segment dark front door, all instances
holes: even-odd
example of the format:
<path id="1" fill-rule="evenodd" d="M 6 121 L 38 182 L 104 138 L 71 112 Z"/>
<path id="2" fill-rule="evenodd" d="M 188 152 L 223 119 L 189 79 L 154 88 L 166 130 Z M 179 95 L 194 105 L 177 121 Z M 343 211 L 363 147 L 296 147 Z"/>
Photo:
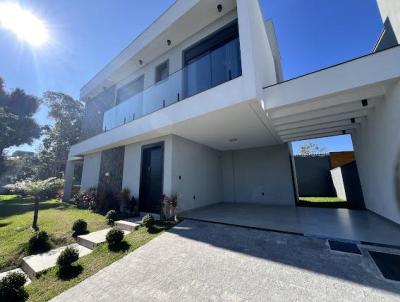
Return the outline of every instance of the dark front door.
<path id="1" fill-rule="evenodd" d="M 156 213 L 159 213 L 160 209 L 160 198 L 162 193 L 163 179 L 163 145 L 164 144 L 160 143 L 155 144 L 143 147 L 142 154 L 141 176 L 140 189 L 140 196 L 139 207 L 140 211 Z"/>

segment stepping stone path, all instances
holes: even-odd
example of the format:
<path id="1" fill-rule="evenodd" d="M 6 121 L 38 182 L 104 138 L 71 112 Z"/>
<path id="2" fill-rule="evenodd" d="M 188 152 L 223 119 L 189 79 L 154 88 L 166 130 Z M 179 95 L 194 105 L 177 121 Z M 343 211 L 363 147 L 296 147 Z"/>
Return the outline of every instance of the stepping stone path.
<path id="1" fill-rule="evenodd" d="M 31 280 L 36 278 L 38 274 L 52 267 L 56 266 L 57 258 L 66 247 L 64 246 L 49 251 L 45 253 L 28 256 L 23 258 L 21 268 L 14 269 L 6 272 L 0 273 L 0 280 L 5 277 L 8 273 L 16 271 L 24 273 L 27 277 L 28 281 L 25 285 L 29 284 Z M 79 258 L 90 254 L 97 245 L 106 241 L 106 236 L 111 227 L 106 229 L 78 236 L 76 240 L 78 242 L 68 246 L 78 249 L 79 253 Z M 126 235 L 135 230 L 139 226 L 142 219 L 147 213 L 142 212 L 139 217 L 116 221 L 115 225 L 121 228 Z M 158 221 L 160 217 L 156 214 L 151 214 Z"/>
<path id="2" fill-rule="evenodd" d="M 26 276 L 27 280 L 25 284 L 25 286 L 31 283 L 31 279 L 29 277 L 21 268 L 16 268 L 18 269 L 15 269 L 1 273 L 0 274 L 0 280 L 1 280 L 5 277 L 10 273 L 17 272 L 24 274 Z"/>
<path id="3" fill-rule="evenodd" d="M 112 228 L 107 228 L 109 229 L 106 229 L 94 232 L 84 235 L 77 236 L 77 243 L 80 245 L 90 249 L 93 249 L 98 245 L 106 241 L 106 236 L 110 229 Z M 124 230 L 124 235 L 126 235 L 130 233 L 132 231 L 128 231 Z"/>
<path id="4" fill-rule="evenodd" d="M 52 267 L 56 266 L 57 258 L 61 253 L 67 246 L 63 246 L 65 247 L 60 247 L 49 251 L 45 253 L 28 256 L 23 258 L 21 268 L 31 279 L 35 279 L 38 274 Z M 91 253 L 92 250 L 75 243 L 68 246 L 75 248 L 79 251 L 79 257 L 82 257 Z"/>

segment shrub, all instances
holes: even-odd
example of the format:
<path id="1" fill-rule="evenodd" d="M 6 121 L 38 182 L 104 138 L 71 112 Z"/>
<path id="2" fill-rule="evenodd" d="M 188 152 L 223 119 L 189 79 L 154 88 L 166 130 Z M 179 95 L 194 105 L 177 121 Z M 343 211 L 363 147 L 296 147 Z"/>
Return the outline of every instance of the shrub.
<path id="1" fill-rule="evenodd" d="M 87 223 L 86 221 L 82 219 L 78 219 L 73 223 L 72 230 L 74 232 L 74 236 L 79 235 L 85 234 L 87 231 Z"/>
<path id="2" fill-rule="evenodd" d="M 57 265 L 61 268 L 67 268 L 71 267 L 72 264 L 79 259 L 79 252 L 76 248 L 72 247 L 68 246 L 70 247 L 66 247 L 61 253 L 57 259 Z"/>
<path id="3" fill-rule="evenodd" d="M 155 221 L 154 217 L 152 215 L 148 214 L 144 216 L 142 220 L 142 225 L 143 225 L 148 228 L 152 227 L 154 225 Z"/>
<path id="4" fill-rule="evenodd" d="M 39 231 L 34 234 L 29 240 L 28 245 L 28 253 L 30 254 L 34 254 L 42 252 L 49 250 L 50 246 L 48 233 L 44 231 Z"/>
<path id="5" fill-rule="evenodd" d="M 107 220 L 109 224 L 113 224 L 118 218 L 118 215 L 116 211 L 115 210 L 112 210 L 108 211 L 105 217 Z"/>
<path id="6" fill-rule="evenodd" d="M 17 182 L 13 184 L 9 184 L 4 187 L 12 193 L 24 196 L 33 196 L 40 199 L 56 198 L 63 189 L 64 181 L 65 180 L 53 177 L 45 180 L 25 180 Z"/>
<path id="7" fill-rule="evenodd" d="M 79 208 L 84 209 L 94 210 L 96 209 L 97 197 L 96 189 L 95 188 L 91 188 L 87 191 L 77 192 L 73 197 L 73 201 L 75 205 Z"/>
<path id="8" fill-rule="evenodd" d="M 27 299 L 28 295 L 24 289 L 24 285 L 27 281 L 26 277 L 23 273 L 17 272 L 12 272 L 7 274 L 4 278 L 0 280 L 0 301 L 24 301 Z"/>
<path id="9" fill-rule="evenodd" d="M 95 211 L 96 211 L 100 213 L 106 213 L 111 210 L 119 210 L 120 206 L 120 198 L 121 198 L 120 194 L 110 190 L 100 190 L 97 195 L 96 207 Z"/>
<path id="10" fill-rule="evenodd" d="M 124 237 L 124 233 L 123 232 L 120 228 L 116 227 L 114 227 L 108 232 L 106 236 L 106 240 L 109 246 L 110 247 L 114 247 L 120 244 L 121 244 L 122 241 Z"/>

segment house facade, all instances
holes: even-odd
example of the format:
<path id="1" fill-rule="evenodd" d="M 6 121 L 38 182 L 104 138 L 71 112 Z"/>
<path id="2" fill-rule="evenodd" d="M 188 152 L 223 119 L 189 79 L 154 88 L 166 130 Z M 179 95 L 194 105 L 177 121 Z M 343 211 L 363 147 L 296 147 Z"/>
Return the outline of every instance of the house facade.
<path id="1" fill-rule="evenodd" d="M 400 224 L 400 201 L 396 198 L 395 165 L 400 148 L 399 126 L 400 100 L 400 48 L 392 47 L 358 59 L 288 81 L 283 81 L 278 44 L 275 36 L 272 22 L 265 22 L 257 0 L 178 0 L 127 47 L 87 83 L 81 90 L 81 100 L 87 104 L 82 130 L 82 141 L 71 147 L 65 175 L 65 199 L 70 198 L 75 164 L 83 161 L 81 190 L 95 188 L 114 191 L 129 188 L 132 194 L 139 199 L 142 212 L 159 212 L 161 194 L 178 194 L 178 211 L 185 211 L 220 202 L 256 203 L 295 206 L 298 198 L 293 157 L 290 143 L 295 140 L 348 133 L 352 135 L 367 208 Z M 383 144 L 387 153 L 387 162 L 375 163 L 374 159 Z"/>

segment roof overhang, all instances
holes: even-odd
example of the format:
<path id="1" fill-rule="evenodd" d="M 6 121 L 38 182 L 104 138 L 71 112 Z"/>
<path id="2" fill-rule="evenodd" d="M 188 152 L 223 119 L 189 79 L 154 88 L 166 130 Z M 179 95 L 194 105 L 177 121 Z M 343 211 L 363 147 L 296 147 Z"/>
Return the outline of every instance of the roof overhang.
<path id="1" fill-rule="evenodd" d="M 400 79 L 400 47 L 395 47 L 384 51 L 372 54 L 325 69 L 297 78 L 268 87 L 264 89 L 265 110 L 280 138 L 284 141 L 290 141 L 349 133 L 361 124 L 371 108 L 377 106 L 390 87 Z"/>
<path id="2" fill-rule="evenodd" d="M 178 0 L 173 4 L 141 34 L 133 41 L 116 57 L 99 72 L 85 85 L 81 88 L 80 95 L 82 101 L 86 101 L 98 94 L 98 93 L 120 81 L 139 69 L 144 67 L 148 63 L 179 44 L 200 30 L 231 11 L 236 7 L 236 0 L 221 0 L 217 3 L 213 0 Z M 223 8 L 222 12 L 218 12 L 217 8 L 217 4 L 222 4 Z M 168 45 L 167 40 L 171 40 L 171 45 Z"/>

